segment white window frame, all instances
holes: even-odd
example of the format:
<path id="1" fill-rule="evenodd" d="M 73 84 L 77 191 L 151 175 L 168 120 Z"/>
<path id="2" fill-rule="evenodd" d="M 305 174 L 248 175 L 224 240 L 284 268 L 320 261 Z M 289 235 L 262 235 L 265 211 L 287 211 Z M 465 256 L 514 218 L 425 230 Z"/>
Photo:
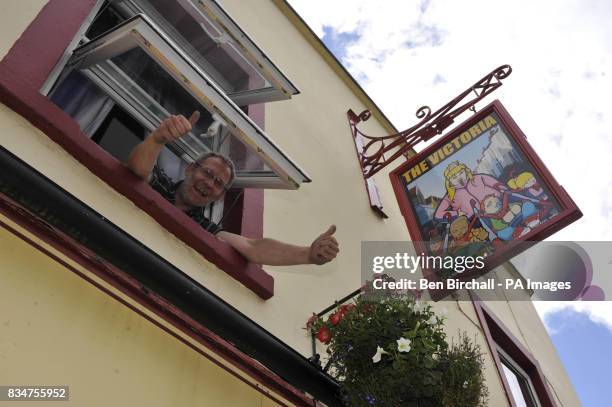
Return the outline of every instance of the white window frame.
<path id="1" fill-rule="evenodd" d="M 161 119 L 152 117 L 150 113 L 138 106 L 130 105 L 123 97 L 119 97 L 118 90 L 108 86 L 102 78 L 96 64 L 107 60 L 128 50 L 139 47 L 153 59 L 179 84 L 208 110 L 215 113 L 227 126 L 235 137 L 239 139 L 270 168 L 273 173 L 266 171 L 248 174 L 239 172 L 236 186 L 247 185 L 251 187 L 293 189 L 297 189 L 301 183 L 310 181 L 306 173 L 290 160 L 272 140 L 239 108 L 207 74 L 202 70 L 166 35 L 145 15 L 136 15 L 103 35 L 76 48 L 68 64 L 84 72 L 124 107 L 129 107 L 129 111 L 148 129 L 156 128 Z M 190 158 L 182 157 L 187 160 L 196 158 L 183 146 L 177 146 L 186 153 Z"/>
<path id="2" fill-rule="evenodd" d="M 175 0 L 192 18 L 202 26 L 212 26 L 217 31 L 218 36 L 208 32 L 212 39 L 231 47 L 236 53 L 244 58 L 243 62 L 249 65 L 263 77 L 268 86 L 264 88 L 233 93 L 228 95 L 238 106 L 245 106 L 251 104 L 291 99 L 292 95 L 299 94 L 299 90 L 295 86 L 255 43 L 235 22 L 221 6 L 215 0 Z M 216 69 L 197 53 L 190 44 L 181 37 L 165 20 L 147 0 L 115 0 L 115 4 L 131 16 L 138 14 L 145 14 L 176 42 L 189 57 L 209 73 L 216 72 Z M 212 78 L 219 82 L 221 75 L 211 74 Z"/>
<path id="3" fill-rule="evenodd" d="M 537 407 L 541 407 L 541 404 L 534 386 L 531 379 L 530 375 L 525 371 L 521 367 L 513 358 L 498 345 L 496 344 L 498 353 L 500 358 L 500 362 L 502 365 L 502 370 L 500 373 L 505 376 L 506 375 L 503 369 L 503 364 L 510 365 L 511 371 L 513 368 L 515 375 L 519 376 L 526 381 L 530 392 L 531 400 L 535 403 Z M 514 399 L 514 395 L 511 391 L 511 395 Z"/>

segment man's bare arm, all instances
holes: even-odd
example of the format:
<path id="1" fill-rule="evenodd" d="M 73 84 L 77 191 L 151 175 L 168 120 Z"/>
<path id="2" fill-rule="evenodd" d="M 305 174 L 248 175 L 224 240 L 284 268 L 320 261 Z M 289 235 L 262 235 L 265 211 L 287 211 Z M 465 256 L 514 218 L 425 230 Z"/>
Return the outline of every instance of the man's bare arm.
<path id="1" fill-rule="evenodd" d="M 239 252 L 249 261 L 258 264 L 263 264 L 277 266 L 283 266 L 305 264 L 315 264 L 322 265 L 334 259 L 337 255 L 339 251 L 339 244 L 333 236 L 336 227 L 332 225 L 329 229 L 314 240 L 311 246 L 299 246 L 293 245 L 269 238 L 256 239 L 252 239 L 224 231 L 218 233 L 217 237 L 226 242 Z"/>
<path id="2" fill-rule="evenodd" d="M 160 153 L 164 146 L 164 144 L 157 143 L 152 136 L 150 136 L 137 145 L 131 152 L 128 158 L 127 165 L 134 173 L 144 180 L 148 180 L 154 166 Z"/>
<path id="3" fill-rule="evenodd" d="M 134 148 L 131 152 L 128 158 L 127 165 L 134 173 L 144 180 L 148 180 L 152 170 L 156 163 L 158 157 L 166 143 L 172 142 L 189 132 L 194 124 L 198 121 L 200 114 L 196 111 L 191 116 L 188 121 L 183 115 L 171 116 L 162 122 L 160 126 L 148 137 Z"/>

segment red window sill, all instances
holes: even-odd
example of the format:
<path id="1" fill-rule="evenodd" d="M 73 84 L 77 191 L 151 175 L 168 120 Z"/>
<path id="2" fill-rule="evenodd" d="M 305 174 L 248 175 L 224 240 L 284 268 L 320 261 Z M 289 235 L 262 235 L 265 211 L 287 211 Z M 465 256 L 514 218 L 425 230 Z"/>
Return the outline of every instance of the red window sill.
<path id="1" fill-rule="evenodd" d="M 62 1 L 51 0 L 22 35 L 0 64 L 0 101 L 25 118 L 68 152 L 106 183 L 125 196 L 150 215 L 161 225 L 218 267 L 265 300 L 273 296 L 274 279 L 259 266 L 248 262 L 228 244 L 220 241 L 163 198 L 116 160 L 83 134 L 75 121 L 38 91 L 95 3 L 95 0 L 84 0 L 66 8 Z M 261 233 L 261 227 L 246 224 L 244 229 Z M 262 206 L 261 195 L 257 206 Z M 258 221 L 262 221 L 261 212 Z"/>

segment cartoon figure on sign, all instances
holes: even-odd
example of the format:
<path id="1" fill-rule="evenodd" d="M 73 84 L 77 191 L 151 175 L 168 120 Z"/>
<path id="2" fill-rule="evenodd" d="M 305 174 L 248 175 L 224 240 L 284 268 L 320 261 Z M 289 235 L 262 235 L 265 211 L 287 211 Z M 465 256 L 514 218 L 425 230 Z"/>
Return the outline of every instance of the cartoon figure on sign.
<path id="1" fill-rule="evenodd" d="M 540 223 L 535 204 L 529 201 L 509 203 L 509 193 L 504 192 L 502 199 L 494 195 L 487 196 L 481 201 L 479 217 L 490 229 L 495 236 L 500 239 L 506 241 L 522 237 L 530 231 Z"/>
<path id="2" fill-rule="evenodd" d="M 531 172 L 526 171 L 521 173 L 516 177 L 512 178 L 508 181 L 508 185 L 513 191 L 520 192 L 525 195 L 538 200 L 548 200 L 548 197 Z"/>
<path id="3" fill-rule="evenodd" d="M 474 227 L 478 217 L 473 217 L 471 221 L 464 215 L 462 215 L 450 223 L 450 234 L 453 239 L 448 250 L 453 254 L 458 255 L 473 255 L 484 252 L 487 247 L 488 246 L 482 243 L 487 241 L 489 236 L 486 230 L 481 227 Z"/>
<path id="4" fill-rule="evenodd" d="M 492 195 L 497 197 L 501 197 L 503 191 L 508 189 L 505 185 L 501 183 L 495 178 L 489 175 L 483 174 L 474 174 L 465 164 L 455 161 L 448 165 L 444 172 L 446 194 L 440 202 L 434 214 L 436 220 L 443 221 L 449 214 L 453 220 L 462 215 L 472 218 L 474 214 L 474 209 L 470 202 L 474 200 L 479 204 L 487 196 Z"/>
<path id="5" fill-rule="evenodd" d="M 514 195 L 534 202 L 538 209 L 539 209 L 538 216 L 541 222 L 552 214 L 552 204 L 549 199 L 543 188 L 541 187 L 532 173 L 526 171 L 521 173 L 517 176 L 512 178 L 508 181 L 508 187 L 516 194 Z"/>
<path id="6" fill-rule="evenodd" d="M 450 231 L 454 244 L 459 244 L 487 240 L 488 236 L 487 232 L 482 228 L 474 228 L 474 225 L 477 218 L 473 217 L 471 223 L 465 215 L 461 215 L 450 224 Z"/>

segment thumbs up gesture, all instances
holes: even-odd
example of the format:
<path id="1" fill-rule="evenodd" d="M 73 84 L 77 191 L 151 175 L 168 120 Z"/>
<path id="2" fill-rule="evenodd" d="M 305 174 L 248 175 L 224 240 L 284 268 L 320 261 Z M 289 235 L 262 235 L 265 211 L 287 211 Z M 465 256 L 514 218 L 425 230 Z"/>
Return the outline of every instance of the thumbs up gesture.
<path id="1" fill-rule="evenodd" d="M 333 235 L 336 230 L 336 225 L 331 225 L 327 230 L 314 240 L 310 247 L 309 258 L 310 263 L 320 265 L 324 264 L 334 259 L 337 255 L 339 251 L 339 246 L 337 241 Z"/>
<path id="2" fill-rule="evenodd" d="M 184 115 L 173 115 L 164 120 L 160 125 L 150 136 L 159 144 L 164 144 L 176 141 L 179 138 L 191 131 L 193 126 L 196 124 L 200 117 L 200 112 L 194 111 L 188 120 Z"/>

